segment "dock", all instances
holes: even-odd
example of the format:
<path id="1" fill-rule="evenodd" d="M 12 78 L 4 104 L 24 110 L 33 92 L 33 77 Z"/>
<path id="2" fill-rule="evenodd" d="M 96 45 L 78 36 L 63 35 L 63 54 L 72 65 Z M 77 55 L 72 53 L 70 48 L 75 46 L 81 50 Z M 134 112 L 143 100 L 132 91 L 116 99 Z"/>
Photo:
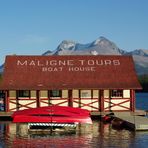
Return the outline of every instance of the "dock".
<path id="1" fill-rule="evenodd" d="M 7 121 L 11 121 L 12 119 L 11 118 L 12 112 L 2 112 L 1 110 L 0 115 L 0 122 Z"/>
<path id="2" fill-rule="evenodd" d="M 102 116 L 107 115 L 113 113 L 123 113 L 121 112 L 110 112 L 112 111 L 104 112 L 100 112 L 96 111 L 98 112 L 91 112 L 91 114 L 90 112 L 91 116 Z M 134 113 L 134 115 L 139 116 L 144 116 L 148 115 L 148 110 L 144 111 L 146 110 L 142 110 L 136 109 Z M 127 113 L 131 113 L 131 114 L 134 112 L 124 112 Z"/>
<path id="3" fill-rule="evenodd" d="M 148 132 L 148 118 L 145 116 L 148 115 L 148 111 L 141 110 L 137 110 L 134 112 L 91 112 L 91 116 L 93 117 L 94 116 L 98 118 L 96 119 L 100 119 L 97 117 L 105 115 L 112 113 L 114 113 L 115 118 L 121 119 L 121 120 L 125 122 L 126 126 L 131 129 L 136 131 L 143 130 L 147 130 Z M 13 112 L 0 112 L 0 119 L 10 119 Z"/>
<path id="4" fill-rule="evenodd" d="M 0 115 L 0 117 L 11 117 L 11 116 L 13 112 L 2 112 L 1 110 Z"/>
<path id="5" fill-rule="evenodd" d="M 131 129 L 136 130 L 134 131 L 148 130 L 148 118 L 144 116 L 138 116 L 133 113 L 129 112 L 114 112 L 115 118 L 116 118 L 120 119 L 124 121 L 126 126 Z"/>

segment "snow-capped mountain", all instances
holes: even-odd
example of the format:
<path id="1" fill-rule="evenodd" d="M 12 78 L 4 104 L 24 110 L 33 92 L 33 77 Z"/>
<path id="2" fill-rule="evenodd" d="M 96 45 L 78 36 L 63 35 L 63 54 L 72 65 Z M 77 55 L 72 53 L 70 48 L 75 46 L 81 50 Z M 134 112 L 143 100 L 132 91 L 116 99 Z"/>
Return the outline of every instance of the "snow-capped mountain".
<path id="1" fill-rule="evenodd" d="M 129 55 L 132 55 L 135 63 L 136 70 L 138 74 L 148 74 L 148 50 L 141 49 L 137 49 L 131 52 L 126 53 Z"/>
<path id="2" fill-rule="evenodd" d="M 63 40 L 54 51 L 49 50 L 42 54 L 42 55 L 46 56 L 51 55 L 132 55 L 135 63 L 136 70 L 138 74 L 148 74 L 148 50 L 140 49 L 135 50 L 128 52 L 125 50 L 120 49 L 115 43 L 111 41 L 104 37 L 99 37 L 99 38 L 92 42 L 85 44 L 78 43 L 73 41 Z M 0 74 L 3 70 L 3 66 L 4 65 L 0 66 Z"/>
<path id="3" fill-rule="evenodd" d="M 84 44 L 77 43 L 73 41 L 70 41 L 66 40 L 62 41 L 58 47 L 57 48 L 57 49 L 52 52 L 46 52 L 47 54 L 44 53 L 43 55 L 89 55 L 93 54 L 98 55 L 96 54 L 107 55 L 120 55 L 124 53 L 125 53 L 125 51 L 118 48 L 115 44 L 116 43 L 114 43 L 103 37 L 101 37 L 96 40 L 90 43 Z"/>
<path id="4" fill-rule="evenodd" d="M 135 50 L 130 52 L 128 52 L 119 48 L 115 43 L 109 40 L 104 37 L 100 37 L 94 41 L 90 43 L 85 44 L 81 44 L 73 41 L 70 41 L 66 40 L 62 41 L 56 49 L 57 50 L 52 51 L 48 51 L 43 54 L 44 55 L 132 55 L 135 63 L 136 70 L 138 74 L 148 74 L 148 50 L 140 49 Z"/>

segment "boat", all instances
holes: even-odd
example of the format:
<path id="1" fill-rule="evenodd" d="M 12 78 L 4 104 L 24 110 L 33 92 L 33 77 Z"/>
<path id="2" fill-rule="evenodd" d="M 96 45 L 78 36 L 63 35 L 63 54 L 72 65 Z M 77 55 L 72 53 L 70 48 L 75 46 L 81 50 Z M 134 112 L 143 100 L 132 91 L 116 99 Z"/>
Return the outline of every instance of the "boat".
<path id="1" fill-rule="evenodd" d="M 103 116 L 101 117 L 103 118 L 101 118 L 104 123 L 110 123 L 114 118 L 114 113 L 111 113 L 107 114 Z"/>
<path id="2" fill-rule="evenodd" d="M 124 121 L 123 120 L 118 118 L 114 118 L 111 122 L 112 127 L 116 129 L 123 129 L 124 127 Z"/>
<path id="3" fill-rule="evenodd" d="M 92 124 L 92 119 L 91 121 L 90 113 L 89 111 L 84 109 L 71 107 L 63 106 L 52 105 L 52 106 L 43 107 L 33 108 L 22 110 L 16 111 L 12 114 L 11 118 L 12 117 L 14 123 L 31 123 L 29 124 L 34 125 L 36 124 L 41 125 L 41 123 L 45 123 L 42 125 L 47 125 L 52 126 L 59 125 L 63 126 L 66 124 L 68 124 L 68 126 L 75 124 L 84 123 Z"/>

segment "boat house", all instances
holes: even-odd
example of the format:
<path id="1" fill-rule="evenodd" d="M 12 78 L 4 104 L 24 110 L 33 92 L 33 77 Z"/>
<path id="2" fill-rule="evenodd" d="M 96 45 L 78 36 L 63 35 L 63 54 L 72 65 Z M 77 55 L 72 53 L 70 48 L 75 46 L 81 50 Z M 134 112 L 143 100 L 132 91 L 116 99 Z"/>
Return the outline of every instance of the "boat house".
<path id="1" fill-rule="evenodd" d="M 107 55 L 85 56 L 77 56 L 71 55 L 69 56 L 6 56 L 2 82 L 0 86 L 1 93 L 3 97 L 4 107 L 4 111 L 9 112 L 13 111 L 39 107 L 53 105 L 66 106 L 79 107 L 83 109 L 87 109 L 93 112 L 122 111 L 135 111 L 135 90 L 142 89 L 138 81 L 134 66 L 133 60 L 131 56 L 117 56 Z"/>

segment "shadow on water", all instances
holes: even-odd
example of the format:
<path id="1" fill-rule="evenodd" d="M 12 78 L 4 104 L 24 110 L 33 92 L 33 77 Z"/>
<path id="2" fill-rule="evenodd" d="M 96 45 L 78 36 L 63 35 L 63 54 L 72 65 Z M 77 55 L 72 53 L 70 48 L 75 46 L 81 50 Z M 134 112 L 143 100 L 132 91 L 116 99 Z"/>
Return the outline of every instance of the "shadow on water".
<path id="1" fill-rule="evenodd" d="M 77 148 L 79 147 L 84 148 L 88 147 L 99 148 L 107 147 L 122 148 L 134 147 L 135 148 L 143 148 L 147 146 L 148 134 L 148 132 L 135 132 L 123 129 L 113 129 L 111 125 L 109 124 L 105 124 L 102 122 L 97 120 L 93 120 L 93 124 L 88 126 L 84 125 L 81 125 L 77 127 L 76 132 L 72 133 L 57 132 L 37 134 L 28 133 L 28 130 L 26 130 L 26 124 L 17 124 L 10 122 L 6 122 L 0 123 L 0 148 L 6 147 L 6 146 L 11 148 L 16 147 L 14 148 L 31 147 L 54 147 L 54 148 L 58 147 Z"/>

